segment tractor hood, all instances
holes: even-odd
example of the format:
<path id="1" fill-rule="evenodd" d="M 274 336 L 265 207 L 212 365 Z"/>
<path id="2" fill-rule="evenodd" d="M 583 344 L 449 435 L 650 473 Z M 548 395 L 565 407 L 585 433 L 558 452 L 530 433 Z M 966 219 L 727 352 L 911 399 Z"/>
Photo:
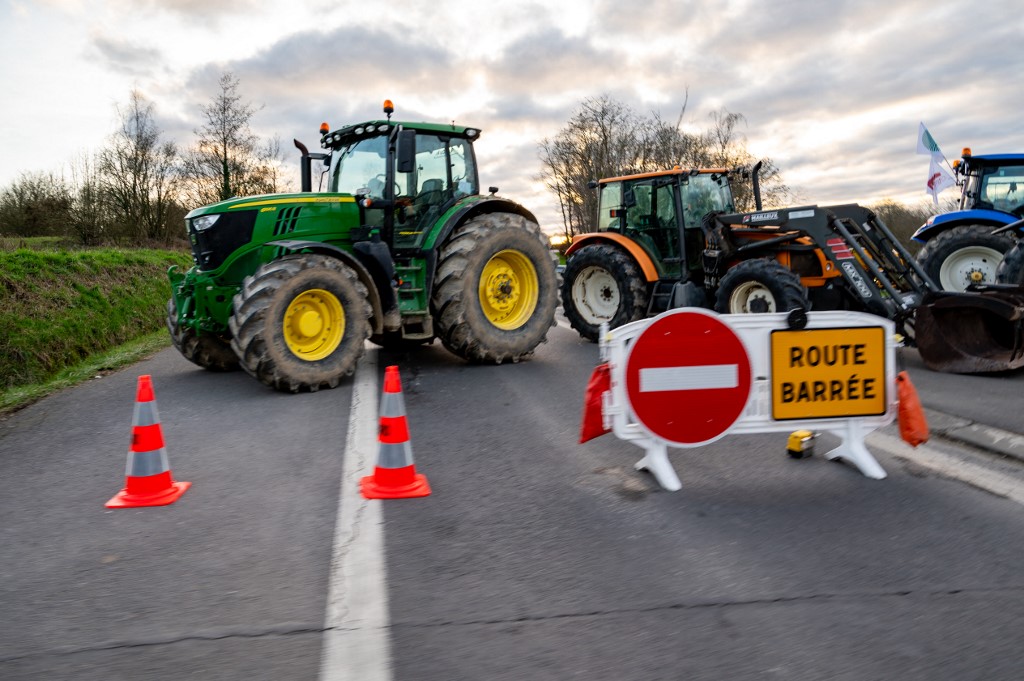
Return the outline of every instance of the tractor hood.
<path id="1" fill-rule="evenodd" d="M 254 209 L 263 210 L 273 206 L 278 206 L 292 204 L 341 203 L 354 202 L 355 198 L 351 194 L 317 193 L 284 193 L 280 194 L 267 194 L 244 197 L 238 197 L 194 209 L 186 215 L 186 221 L 202 216 Z"/>

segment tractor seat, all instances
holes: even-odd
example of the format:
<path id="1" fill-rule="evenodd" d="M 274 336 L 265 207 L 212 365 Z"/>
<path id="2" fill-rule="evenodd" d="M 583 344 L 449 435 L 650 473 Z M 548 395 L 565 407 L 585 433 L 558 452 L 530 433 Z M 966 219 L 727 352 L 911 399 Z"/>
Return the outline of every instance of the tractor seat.
<path id="1" fill-rule="evenodd" d="M 415 198 L 416 205 L 436 205 L 443 202 L 443 181 L 439 179 L 429 179 L 424 181 L 420 191 Z"/>

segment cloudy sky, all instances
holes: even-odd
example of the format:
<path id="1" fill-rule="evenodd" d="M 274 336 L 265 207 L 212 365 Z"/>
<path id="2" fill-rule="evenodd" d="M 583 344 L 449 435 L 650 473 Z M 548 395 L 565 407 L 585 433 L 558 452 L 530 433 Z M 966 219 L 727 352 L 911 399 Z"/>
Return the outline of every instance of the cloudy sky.
<path id="1" fill-rule="evenodd" d="M 478 148 L 483 186 L 494 185 L 535 212 L 550 232 L 558 228 L 557 203 L 535 178 L 541 169 L 537 143 L 557 132 L 584 98 L 608 95 L 644 114 L 656 112 L 675 120 L 689 92 L 684 124 L 694 130 L 708 128 L 710 114 L 723 108 L 747 118 L 742 130 L 751 153 L 773 159 L 801 203 L 870 202 L 890 197 L 910 204 L 930 200 L 924 191 L 929 159 L 915 153 L 919 121 L 925 123 L 950 162 L 968 145 L 977 153 L 1024 152 L 1024 60 L 1019 45 L 1024 29 L 1024 6 L 1017 0 L 972 3 L 949 0 L 615 0 L 391 1 L 303 0 L 0 0 L 0 188 L 25 171 L 64 171 L 75 156 L 100 149 L 116 124 L 115 106 L 125 104 L 133 87 L 154 103 L 163 134 L 187 146 L 200 122 L 200 107 L 216 95 L 218 78 L 227 70 L 238 76 L 242 97 L 262 107 L 251 121 L 256 134 L 279 137 L 288 154 L 294 137 L 315 149 L 321 120 L 334 127 L 380 116 L 381 101 L 393 99 L 398 120 L 452 121 L 483 128 Z"/>

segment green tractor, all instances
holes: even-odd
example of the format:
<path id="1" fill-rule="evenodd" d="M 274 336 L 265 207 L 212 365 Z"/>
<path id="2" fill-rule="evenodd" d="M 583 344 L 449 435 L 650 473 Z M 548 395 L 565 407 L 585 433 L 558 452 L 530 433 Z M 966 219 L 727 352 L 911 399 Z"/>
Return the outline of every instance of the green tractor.
<path id="1" fill-rule="evenodd" d="M 363 122 L 333 131 L 321 125 L 323 152 L 311 153 L 296 139 L 302 158 L 302 192 L 235 198 L 191 211 L 185 218 L 195 266 L 182 274 L 171 266 L 167 323 L 174 346 L 190 361 L 213 372 L 241 368 L 273 389 L 295 392 L 333 388 L 354 371 L 367 339 L 385 348 L 412 348 L 440 339 L 446 349 L 469 362 L 499 364 L 528 358 L 553 324 L 560 283 L 554 258 L 534 216 L 520 204 L 496 196 L 497 187 L 481 196 L 473 145 L 479 129 L 441 124 L 392 122 L 393 105 L 385 101 L 386 120 Z M 327 192 L 311 192 L 314 164 L 327 176 Z"/>

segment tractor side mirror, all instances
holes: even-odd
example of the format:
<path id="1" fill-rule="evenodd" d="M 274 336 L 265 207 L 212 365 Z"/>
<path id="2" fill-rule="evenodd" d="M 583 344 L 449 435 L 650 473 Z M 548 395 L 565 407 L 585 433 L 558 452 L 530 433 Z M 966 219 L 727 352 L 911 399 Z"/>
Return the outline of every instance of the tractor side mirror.
<path id="1" fill-rule="evenodd" d="M 397 146 L 397 165 L 396 170 L 400 173 L 409 173 L 413 171 L 415 167 L 416 141 L 416 130 L 401 130 L 398 135 Z"/>

